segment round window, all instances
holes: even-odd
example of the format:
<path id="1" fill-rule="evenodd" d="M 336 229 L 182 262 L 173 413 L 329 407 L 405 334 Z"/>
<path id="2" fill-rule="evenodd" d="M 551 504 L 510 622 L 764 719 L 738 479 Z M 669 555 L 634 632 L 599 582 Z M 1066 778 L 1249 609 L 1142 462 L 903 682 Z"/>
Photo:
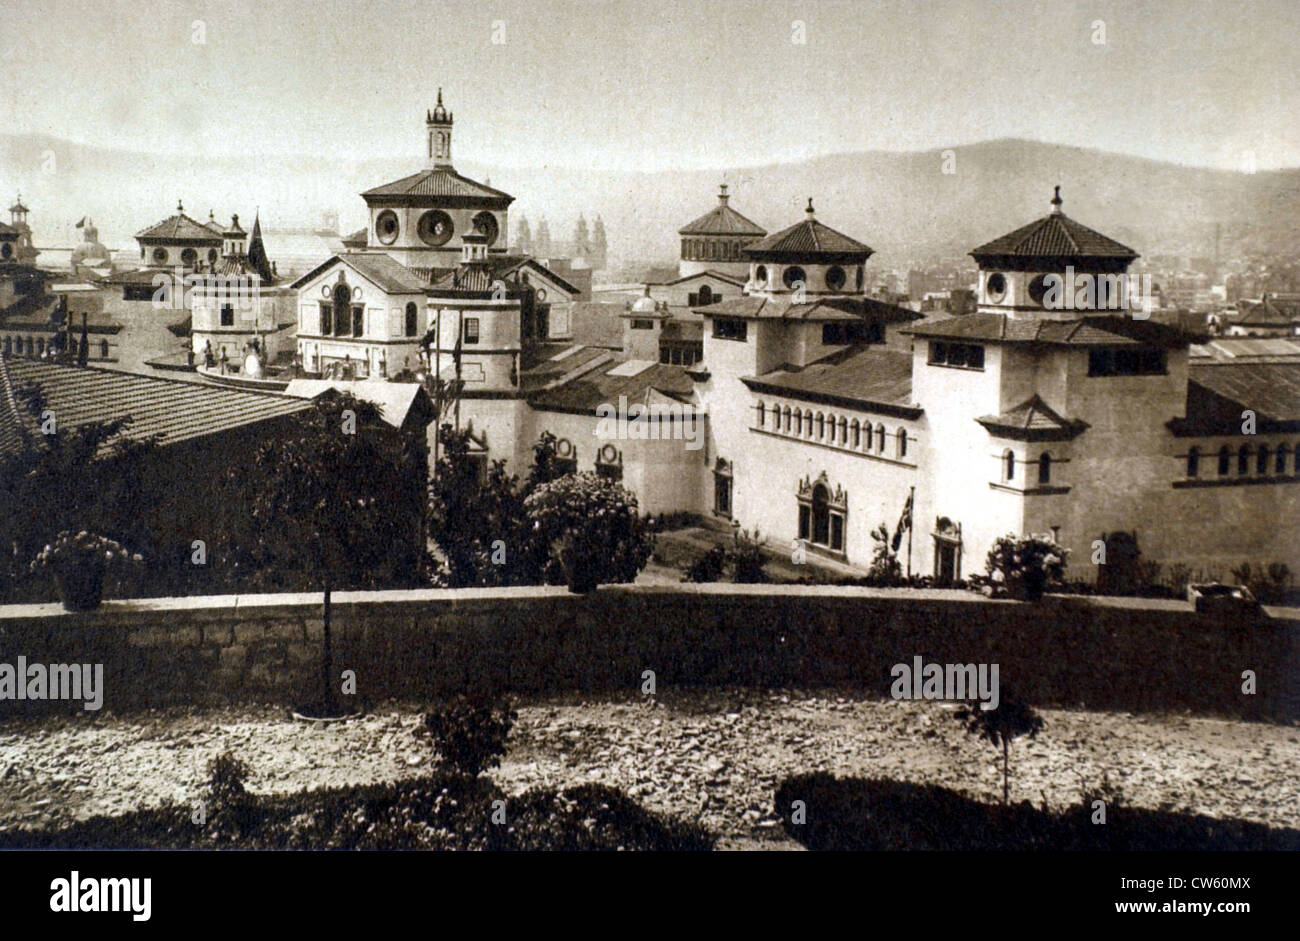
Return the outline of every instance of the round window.
<path id="1" fill-rule="evenodd" d="M 447 213 L 440 210 L 433 210 L 423 214 L 420 218 L 418 225 L 418 234 L 421 240 L 429 246 L 438 247 L 446 244 L 452 237 L 454 230 L 454 226 L 451 218 Z"/>
<path id="2" fill-rule="evenodd" d="M 0 257 L 6 258 L 10 258 L 12 254 L 12 248 L 10 244 L 6 243 L 0 246 Z"/>
<path id="3" fill-rule="evenodd" d="M 217 249 L 213 248 L 208 250 L 207 256 L 209 263 L 215 263 L 218 257 Z"/>
<path id="4" fill-rule="evenodd" d="M 768 273 L 766 268 L 763 264 L 756 267 L 754 277 L 757 284 L 764 285 L 768 282 Z"/>
<path id="5" fill-rule="evenodd" d="M 395 242 L 399 233 L 399 222 L 396 213 L 391 210 L 384 210 L 376 217 L 376 228 L 377 236 L 380 242 L 387 245 Z"/>
<path id="6" fill-rule="evenodd" d="M 473 227 L 475 231 L 485 236 L 487 245 L 492 246 L 496 241 L 499 234 L 499 228 L 496 218 L 491 212 L 483 211 L 473 217 Z"/>
<path id="7" fill-rule="evenodd" d="M 838 291 L 844 288 L 847 279 L 846 274 L 843 268 L 839 266 L 831 266 L 826 272 L 825 278 L 828 288 L 834 291 Z"/>
<path id="8" fill-rule="evenodd" d="M 181 259 L 184 266 L 191 267 L 197 262 L 197 253 L 195 249 L 191 248 L 187 248 L 182 251 Z"/>
<path id="9" fill-rule="evenodd" d="M 1031 299 L 1037 304 L 1041 305 L 1048 289 L 1047 280 L 1047 275 L 1040 274 L 1034 277 L 1030 282 L 1028 286 L 1028 293 Z"/>
<path id="10" fill-rule="evenodd" d="M 989 300 L 993 302 L 1000 302 L 1005 296 L 1007 287 L 1005 275 L 999 273 L 994 273 L 987 278 L 986 285 L 986 290 Z"/>
<path id="11" fill-rule="evenodd" d="M 806 286 L 806 275 L 803 269 L 797 266 L 790 266 L 785 269 L 782 276 L 784 285 L 788 288 L 793 290 L 796 289 L 796 285 L 801 285 Z"/>
<path id="12" fill-rule="evenodd" d="M 165 263 L 168 259 L 168 253 L 166 249 L 162 248 L 156 248 L 153 250 L 152 257 L 155 263 Z"/>

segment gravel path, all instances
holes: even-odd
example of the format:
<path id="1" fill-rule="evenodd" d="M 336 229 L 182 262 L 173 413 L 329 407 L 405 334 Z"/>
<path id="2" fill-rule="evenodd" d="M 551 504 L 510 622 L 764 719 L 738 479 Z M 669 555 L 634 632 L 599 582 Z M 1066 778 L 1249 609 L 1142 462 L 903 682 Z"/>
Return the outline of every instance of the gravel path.
<path id="1" fill-rule="evenodd" d="M 962 732 L 945 704 L 867 700 L 848 692 L 732 690 L 662 690 L 657 701 L 567 696 L 521 701 L 506 760 L 492 775 L 509 794 L 534 786 L 600 782 L 620 787 L 649 808 L 700 821 L 723 837 L 723 846 L 783 841 L 770 806 L 777 782 L 788 775 L 815 770 L 947 785 L 988 801 L 1001 797 L 1000 752 Z M 173 801 L 196 801 L 208 759 L 229 748 L 251 765 L 250 790 L 265 793 L 391 780 L 426 773 L 432 766 L 430 750 L 413 736 L 420 714 L 414 704 L 390 704 L 358 720 L 319 728 L 287 721 L 283 710 L 267 707 L 161 711 L 127 716 L 63 717 L 0 724 L 0 831 L 13 826 L 39 826 Z M 1130 804 L 1300 828 L 1300 728 L 1203 718 L 1044 710 L 1046 728 L 1036 740 L 1020 740 L 1012 748 L 1012 797 L 1057 808 L 1077 803 L 1082 783 L 1096 785 L 1105 770 Z"/>

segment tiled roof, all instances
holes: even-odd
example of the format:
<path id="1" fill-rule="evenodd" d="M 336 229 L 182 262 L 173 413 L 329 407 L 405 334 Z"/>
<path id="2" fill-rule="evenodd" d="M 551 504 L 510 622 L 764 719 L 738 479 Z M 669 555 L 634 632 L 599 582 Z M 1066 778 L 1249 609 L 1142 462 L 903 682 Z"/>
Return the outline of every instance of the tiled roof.
<path id="1" fill-rule="evenodd" d="M 766 236 L 766 230 L 730 207 L 724 198 L 717 206 L 677 231 L 682 235 L 725 235 Z"/>
<path id="2" fill-rule="evenodd" d="M 1170 423 L 1175 430 L 1187 433 L 1204 432 L 1241 433 L 1242 411 L 1249 409 L 1255 412 L 1258 431 L 1265 431 L 1276 425 L 1286 425 L 1288 430 L 1300 427 L 1300 363 L 1213 363 L 1193 362 L 1189 369 L 1188 395 L 1185 419 Z"/>
<path id="3" fill-rule="evenodd" d="M 391 293 L 422 293 L 428 284 L 410 269 L 402 265 L 385 252 L 345 252 L 334 255 L 295 281 L 289 287 L 297 290 L 336 262 L 341 262 L 372 281 L 385 291 Z"/>
<path id="4" fill-rule="evenodd" d="M 183 213 L 178 213 L 136 234 L 135 239 L 166 241 L 203 241 L 219 245 L 222 241 L 222 233 L 189 217 Z"/>
<path id="5" fill-rule="evenodd" d="M 863 406 L 888 413 L 916 417 L 923 411 L 912 402 L 912 355 L 908 352 L 883 349 L 877 346 L 856 345 L 801 368 L 783 368 L 744 381 L 753 391 L 851 406 Z"/>
<path id="6" fill-rule="evenodd" d="M 492 291 L 497 284 L 503 285 L 508 298 L 518 297 L 524 287 L 518 279 L 504 275 L 487 264 L 474 264 L 451 269 L 430 285 L 431 289 L 438 292 L 449 291 L 484 292 Z"/>
<path id="7" fill-rule="evenodd" d="M 1007 438 L 1032 441 L 1073 439 L 1089 427 L 1085 421 L 1066 419 L 1048 406 L 1036 393 L 1025 401 L 1014 407 L 997 415 L 980 417 L 975 420 L 983 425 L 991 432 Z"/>
<path id="8" fill-rule="evenodd" d="M 364 247 L 368 242 L 368 228 L 364 227 L 346 236 L 342 237 L 341 242 L 346 246 L 359 245 Z"/>
<path id="9" fill-rule="evenodd" d="M 816 255 L 860 255 L 864 261 L 874 250 L 862 243 L 831 228 L 811 217 L 743 248 L 746 254 L 774 255 L 779 254 Z"/>
<path id="10" fill-rule="evenodd" d="M 670 286 L 679 284 L 692 280 L 710 277 L 741 287 L 746 283 L 746 278 L 738 277 L 710 269 L 693 274 L 680 276 L 660 281 L 647 281 L 646 283 L 653 286 Z"/>
<path id="11" fill-rule="evenodd" d="M 1100 316 L 1061 320 L 1034 318 L 1013 318 L 1003 314 L 975 313 L 914 324 L 902 331 L 916 336 L 1008 342 L 1032 342 L 1061 345 L 1151 345 L 1163 347 L 1175 347 L 1195 342 L 1198 338 L 1174 327 L 1151 320 L 1142 321 L 1120 316 Z"/>
<path id="12" fill-rule="evenodd" d="M 539 273 L 573 295 L 580 293 L 580 289 L 530 256 L 519 254 L 489 254 L 482 265 L 449 269 L 428 268 L 431 286 L 440 290 L 489 290 L 496 281 L 503 281 L 511 291 L 518 289 L 520 280 L 518 276 L 526 269 Z"/>
<path id="13" fill-rule="evenodd" d="M 633 375 L 610 374 L 624 361 L 610 360 L 593 369 L 552 387 L 528 395 L 529 406 L 539 410 L 592 413 L 602 404 L 618 407 L 620 396 L 624 396 L 629 404 L 663 401 L 662 397 L 674 402 L 691 403 L 694 398 L 694 382 L 681 366 L 654 363 Z"/>
<path id="14" fill-rule="evenodd" d="M 24 447 L 26 436 L 24 425 L 4 357 L 0 357 L 0 457 L 19 451 Z"/>
<path id="15" fill-rule="evenodd" d="M 985 256 L 1075 257 L 1136 259 L 1137 253 L 1128 247 L 1059 213 L 1053 213 L 976 248 L 969 253 L 978 260 Z"/>
<path id="16" fill-rule="evenodd" d="M 0 221 L 0 235 L 13 236 L 15 237 L 21 234 L 18 229 L 4 222 Z"/>
<path id="17" fill-rule="evenodd" d="M 480 198 L 512 201 L 513 197 L 501 191 L 463 176 L 447 166 L 421 171 L 363 192 L 362 197 L 443 196 Z"/>
<path id="18" fill-rule="evenodd" d="M 1300 321 L 1300 300 L 1293 299 L 1265 298 L 1259 301 L 1240 300 L 1238 311 L 1230 314 L 1226 318 L 1230 323 L 1247 326 L 1287 327 Z"/>
<path id="19" fill-rule="evenodd" d="M 1300 337 L 1216 337 L 1205 343 L 1192 346 L 1188 351 L 1194 362 L 1198 359 L 1239 362 L 1264 362 L 1269 361 L 1288 362 L 1300 362 Z"/>
<path id="20" fill-rule="evenodd" d="M 771 297 L 760 295 L 743 295 L 703 307 L 692 308 L 695 312 L 711 317 L 731 317 L 745 319 L 778 319 L 796 321 L 840 321 L 867 320 L 886 323 L 909 322 L 920 318 L 920 314 L 912 310 L 869 298 L 834 296 L 813 299 L 801 304 L 794 304 L 792 295 L 778 295 Z"/>
<path id="21" fill-rule="evenodd" d="M 62 428 L 75 428 L 89 423 L 131 418 L 123 436 L 134 441 L 153 438 L 165 446 L 300 412 L 312 407 L 309 400 L 89 367 L 62 366 L 36 360 L 13 360 L 8 363 L 11 380 L 16 388 L 32 382 L 39 387 L 49 408 L 55 413 Z"/>

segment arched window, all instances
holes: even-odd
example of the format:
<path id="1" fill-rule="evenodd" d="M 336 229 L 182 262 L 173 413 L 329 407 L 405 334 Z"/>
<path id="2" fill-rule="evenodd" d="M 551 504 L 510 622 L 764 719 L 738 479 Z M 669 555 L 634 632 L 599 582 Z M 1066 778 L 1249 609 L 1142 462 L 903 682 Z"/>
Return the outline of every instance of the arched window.
<path id="1" fill-rule="evenodd" d="M 1193 478 L 1198 475 L 1200 454 L 1198 447 L 1194 446 L 1189 449 L 1187 457 L 1187 464 L 1186 477 Z"/>
<path id="2" fill-rule="evenodd" d="M 108 359 L 109 347 L 108 341 L 102 339 L 100 342 L 100 353 L 101 359 Z"/>
<path id="3" fill-rule="evenodd" d="M 766 285 L 768 278 L 768 273 L 765 265 L 758 265 L 755 270 L 755 282 L 760 285 Z"/>
<path id="4" fill-rule="evenodd" d="M 1052 460 L 1049 452 L 1043 452 L 1038 459 L 1038 483 L 1041 485 L 1049 484 L 1051 479 L 1051 468 Z"/>
<path id="5" fill-rule="evenodd" d="M 804 414 L 805 422 L 805 433 L 810 439 L 813 435 L 814 429 L 814 417 L 811 410 L 805 410 Z"/>
<path id="6" fill-rule="evenodd" d="M 876 425 L 876 448 L 878 453 L 883 453 L 886 445 L 886 431 L 883 424 Z"/>
<path id="7" fill-rule="evenodd" d="M 1278 449 L 1275 456 L 1275 474 L 1285 474 L 1287 471 L 1288 458 L 1289 454 L 1287 445 L 1284 443 L 1279 445 Z"/>
<path id="8" fill-rule="evenodd" d="M 852 448 L 856 449 L 860 449 L 861 445 L 861 426 L 858 420 L 854 419 L 851 425 L 852 431 Z"/>
<path id="9" fill-rule="evenodd" d="M 700 287 L 698 295 L 698 302 L 700 306 L 707 306 L 713 302 L 713 292 L 709 286 L 706 284 Z"/>
<path id="10" fill-rule="evenodd" d="M 1218 464 L 1217 468 L 1219 476 L 1226 476 L 1230 470 L 1230 451 L 1227 445 L 1223 445 L 1218 452 Z"/>
<path id="11" fill-rule="evenodd" d="M 897 457 L 901 459 L 907 455 L 907 433 L 905 428 L 900 427 L 896 432 L 897 452 Z"/>
<path id="12" fill-rule="evenodd" d="M 33 338 L 30 336 L 28 336 L 25 343 L 27 356 L 30 356 L 34 355 L 34 349 Z"/>
<path id="13" fill-rule="evenodd" d="M 782 418 L 783 430 L 788 433 L 792 431 L 792 423 L 791 410 L 788 405 L 783 409 Z"/>
<path id="14" fill-rule="evenodd" d="M 4 355 L 7 356 L 12 355 L 12 338 L 8 335 L 4 337 L 3 349 Z"/>
<path id="15" fill-rule="evenodd" d="M 1256 459 L 1256 473 L 1259 475 L 1264 475 L 1268 473 L 1269 468 L 1270 448 L 1265 444 L 1260 444 L 1257 450 Z"/>
<path id="16" fill-rule="evenodd" d="M 352 291 L 346 283 L 338 283 L 333 290 L 333 322 L 335 336 L 344 336 L 348 334 L 351 323 L 350 301 Z"/>
<path id="17" fill-rule="evenodd" d="M 760 401 L 756 405 L 758 426 L 765 427 L 766 409 L 763 403 Z"/>
<path id="18" fill-rule="evenodd" d="M 409 337 L 416 336 L 418 329 L 418 310 L 415 302 L 408 302 L 405 309 L 405 335 Z"/>
<path id="19" fill-rule="evenodd" d="M 797 409 L 794 413 L 794 434 L 800 436 L 803 434 L 803 413 Z"/>
<path id="20" fill-rule="evenodd" d="M 779 407 L 775 402 L 771 407 L 772 417 L 772 426 L 774 430 L 781 431 L 781 411 Z"/>
<path id="21" fill-rule="evenodd" d="M 848 423 L 846 417 L 840 417 L 838 424 L 839 430 L 839 444 L 843 446 L 848 444 Z"/>
<path id="22" fill-rule="evenodd" d="M 863 426 L 865 436 L 863 444 L 864 449 L 869 452 L 873 449 L 873 429 L 869 422 Z"/>
<path id="23" fill-rule="evenodd" d="M 1244 476 L 1249 473 L 1250 447 L 1244 444 L 1238 449 L 1237 472 L 1238 476 Z"/>
<path id="24" fill-rule="evenodd" d="M 1008 449 L 1004 451 L 1002 458 L 1004 480 L 1009 481 L 1014 480 L 1015 474 L 1015 457 L 1012 451 Z"/>
<path id="25" fill-rule="evenodd" d="M 44 355 L 45 349 L 45 343 L 44 338 L 37 338 L 37 355 Z"/>
<path id="26" fill-rule="evenodd" d="M 818 440 L 824 440 L 825 436 L 825 418 L 823 413 L 818 412 L 816 416 L 816 436 Z"/>
<path id="27" fill-rule="evenodd" d="M 829 545 L 830 516 L 829 511 L 829 490 L 823 485 L 819 484 L 814 487 L 812 498 L 812 541 L 816 544 Z"/>

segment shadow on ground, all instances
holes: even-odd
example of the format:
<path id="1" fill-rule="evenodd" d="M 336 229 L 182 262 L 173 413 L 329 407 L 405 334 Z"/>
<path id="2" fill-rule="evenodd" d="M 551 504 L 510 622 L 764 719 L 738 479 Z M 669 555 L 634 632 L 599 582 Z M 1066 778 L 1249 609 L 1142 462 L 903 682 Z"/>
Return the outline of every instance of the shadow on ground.
<path id="1" fill-rule="evenodd" d="M 775 809 L 790 837 L 812 850 L 1133 851 L 1300 850 L 1300 830 L 1271 828 L 1257 823 L 1112 805 L 1106 807 L 1106 823 L 1092 823 L 1095 811 L 1090 801 L 1058 813 L 1037 809 L 1027 802 L 1008 806 L 982 803 L 943 787 L 877 779 L 837 778 L 824 772 L 787 778 L 776 790 Z M 803 802 L 805 823 L 793 823 L 797 800 Z"/>

